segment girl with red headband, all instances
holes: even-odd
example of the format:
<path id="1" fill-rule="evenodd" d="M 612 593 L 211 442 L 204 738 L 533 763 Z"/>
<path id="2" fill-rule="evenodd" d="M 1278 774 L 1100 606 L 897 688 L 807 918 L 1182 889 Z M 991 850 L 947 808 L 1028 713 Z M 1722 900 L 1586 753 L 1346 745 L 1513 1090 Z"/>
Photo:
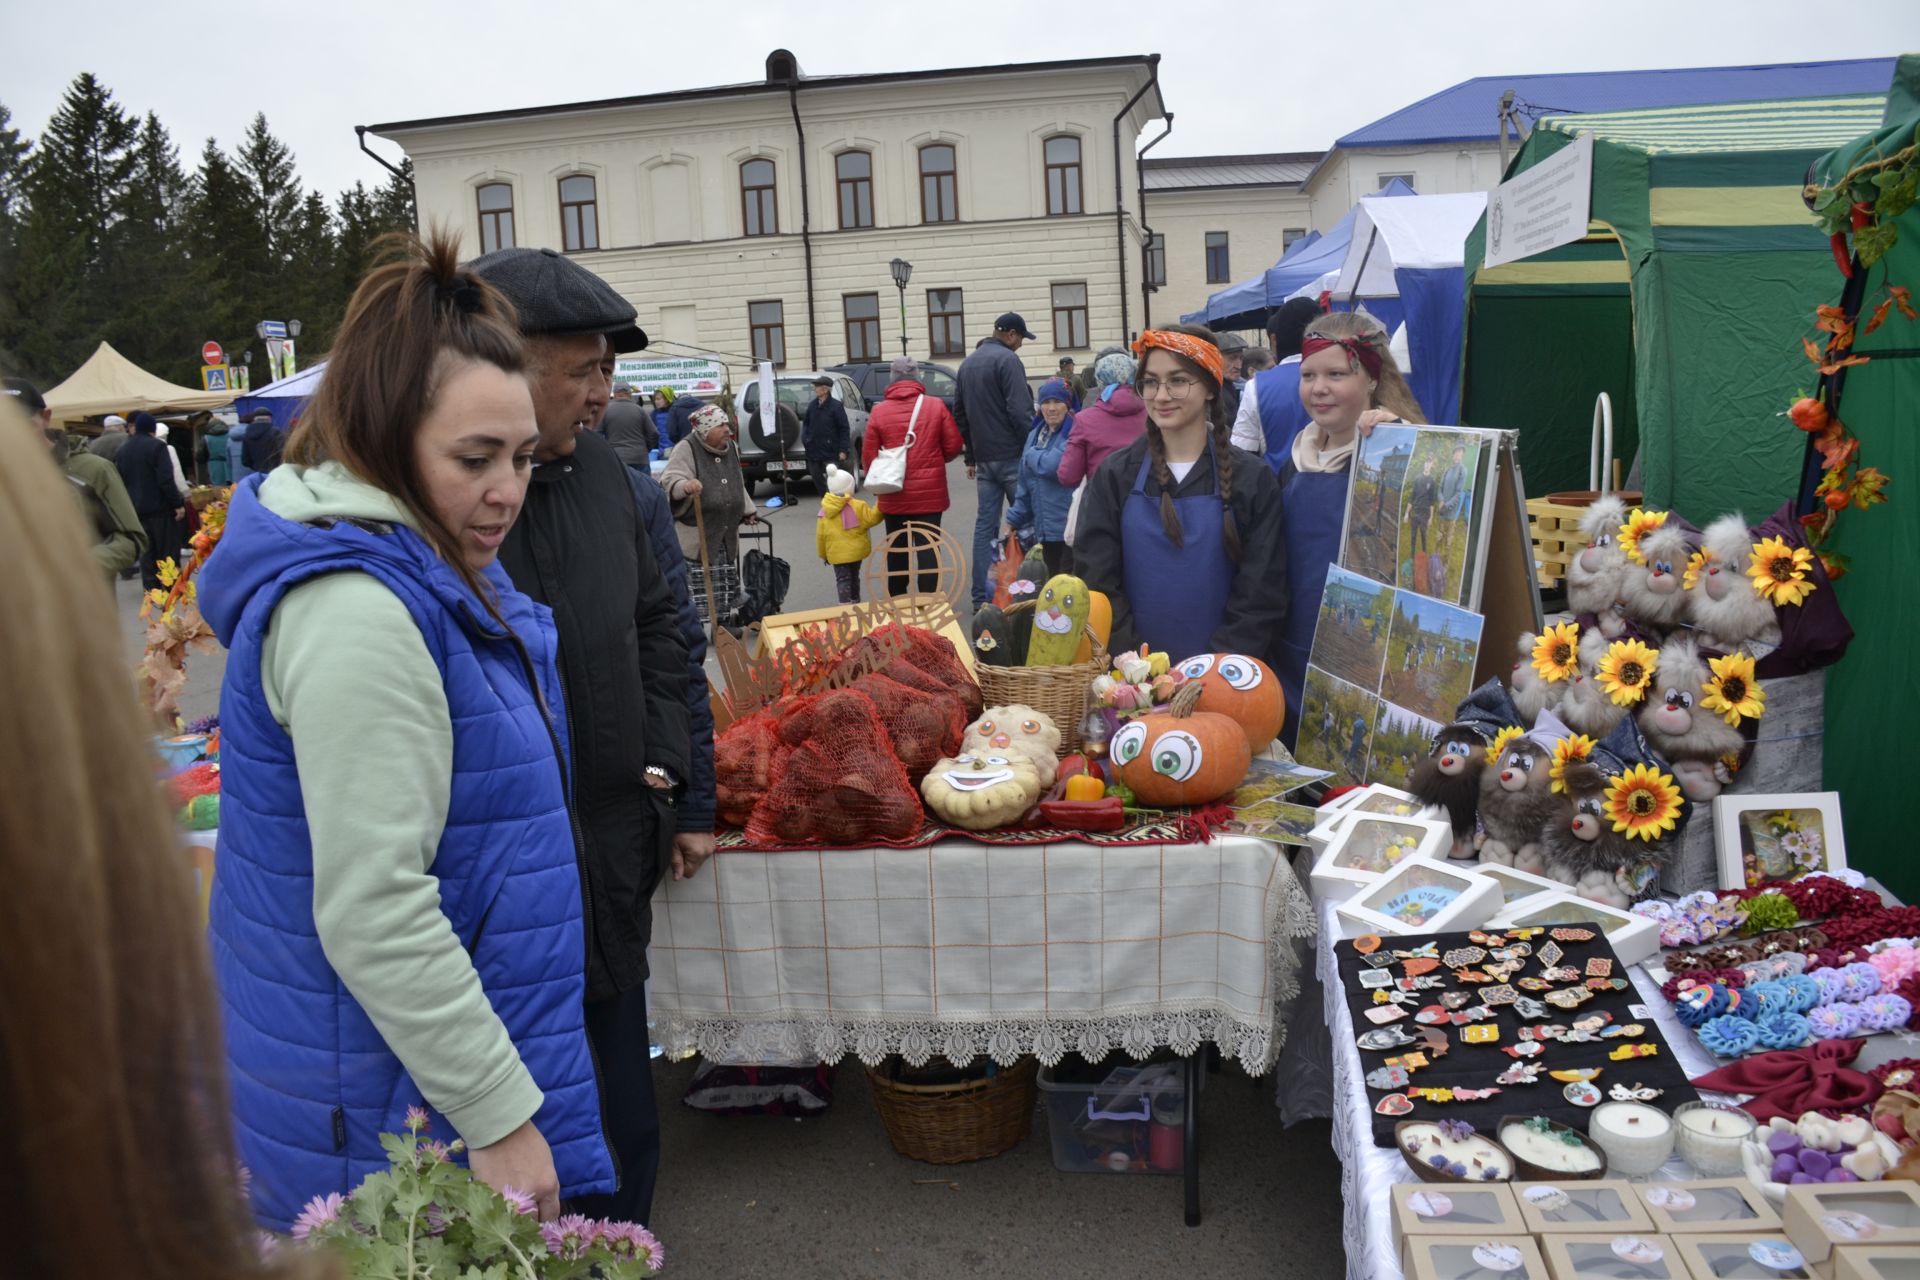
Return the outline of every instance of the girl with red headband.
<path id="1" fill-rule="evenodd" d="M 1291 747 L 1296 740 L 1302 685 L 1328 568 L 1338 559 L 1353 457 L 1358 441 L 1381 423 L 1398 420 L 1424 424 L 1426 420 L 1389 351 L 1387 334 L 1375 319 L 1362 313 L 1334 312 L 1320 317 L 1307 326 L 1301 349 L 1299 394 L 1310 420 L 1294 437 L 1279 471 L 1287 550 L 1286 575 L 1290 597 L 1279 662 L 1274 664 L 1288 702 L 1282 741 Z"/>
<path id="2" fill-rule="evenodd" d="M 1232 447 L 1222 392 L 1224 364 L 1213 334 L 1203 327 L 1180 325 L 1142 333 L 1133 348 L 1141 358 L 1134 385 L 1147 409 L 1147 425 L 1143 437 L 1108 457 L 1086 483 L 1076 529 L 1075 562 L 1090 588 L 1107 593 L 1113 608 L 1111 647 L 1117 652 L 1144 644 L 1178 659 L 1198 653 L 1229 651 L 1253 655 L 1274 666 L 1286 610 L 1285 555 L 1277 481 L 1261 459 Z"/>

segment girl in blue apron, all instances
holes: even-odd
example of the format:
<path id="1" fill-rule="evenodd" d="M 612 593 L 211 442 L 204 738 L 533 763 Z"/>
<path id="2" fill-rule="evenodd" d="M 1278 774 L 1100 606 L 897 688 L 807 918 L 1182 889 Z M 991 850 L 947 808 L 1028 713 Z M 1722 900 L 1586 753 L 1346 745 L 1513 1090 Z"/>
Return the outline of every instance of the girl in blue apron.
<path id="1" fill-rule="evenodd" d="M 1276 480 L 1260 459 L 1232 447 L 1221 393 L 1223 362 L 1210 330 L 1184 325 L 1143 332 L 1133 348 L 1141 358 L 1135 384 L 1148 412 L 1143 438 L 1108 457 L 1085 485 L 1074 548 L 1078 569 L 1091 588 L 1108 594 L 1113 606 L 1112 650 L 1137 649 L 1142 643 L 1177 660 L 1202 652 L 1240 652 L 1275 664 L 1286 604 L 1281 506 Z"/>
<path id="2" fill-rule="evenodd" d="M 1279 476 L 1287 553 L 1288 610 L 1279 662 L 1274 664 L 1286 696 L 1287 715 L 1280 739 L 1291 749 L 1296 743 L 1303 682 L 1328 569 L 1339 557 L 1352 459 L 1358 441 L 1380 423 L 1398 420 L 1423 424 L 1426 420 L 1388 350 L 1388 337 L 1377 321 L 1364 313 L 1327 313 L 1309 325 L 1301 347 L 1299 394 L 1310 420 L 1285 445 Z"/>

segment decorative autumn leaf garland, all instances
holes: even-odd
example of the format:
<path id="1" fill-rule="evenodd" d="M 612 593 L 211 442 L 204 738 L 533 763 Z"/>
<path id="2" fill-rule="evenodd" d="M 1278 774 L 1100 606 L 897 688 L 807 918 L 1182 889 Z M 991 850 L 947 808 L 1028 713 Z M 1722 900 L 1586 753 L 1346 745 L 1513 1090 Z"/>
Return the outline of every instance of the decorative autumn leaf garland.
<path id="1" fill-rule="evenodd" d="M 1816 491 L 1824 506 L 1800 518 L 1809 543 L 1819 555 L 1830 578 L 1837 579 L 1846 572 L 1847 558 L 1825 548 L 1841 512 L 1851 506 L 1863 511 L 1886 500 L 1887 476 L 1876 468 L 1858 465 L 1860 442 L 1830 410 L 1832 376 L 1845 368 L 1869 362 L 1869 357 L 1852 353 L 1858 321 L 1839 306 L 1817 306 L 1814 329 L 1826 339 L 1802 338 L 1803 350 L 1823 381 L 1813 394 L 1800 396 L 1787 412 L 1796 427 L 1813 437 L 1825 471 Z M 1835 260 L 1844 278 L 1853 279 L 1855 255 L 1862 269 L 1870 269 L 1882 259 L 1898 240 L 1897 220 L 1914 206 L 1920 194 L 1920 141 L 1857 166 L 1829 186 L 1809 184 L 1802 193 L 1831 240 Z M 1886 282 L 1872 298 L 1861 301 L 1862 312 L 1872 303 L 1863 333 L 1874 333 L 1896 308 L 1907 322 L 1920 318 L 1907 287 Z"/>

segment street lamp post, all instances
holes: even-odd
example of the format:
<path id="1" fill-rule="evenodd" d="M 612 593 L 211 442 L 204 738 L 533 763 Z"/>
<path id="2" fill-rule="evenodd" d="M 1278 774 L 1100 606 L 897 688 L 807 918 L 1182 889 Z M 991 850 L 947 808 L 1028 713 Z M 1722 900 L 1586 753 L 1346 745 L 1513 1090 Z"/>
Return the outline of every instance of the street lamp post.
<path id="1" fill-rule="evenodd" d="M 890 261 L 890 272 L 899 292 L 901 331 L 902 355 L 908 355 L 907 317 L 905 299 L 905 289 L 910 280 L 913 268 L 912 264 L 901 258 L 896 257 Z"/>

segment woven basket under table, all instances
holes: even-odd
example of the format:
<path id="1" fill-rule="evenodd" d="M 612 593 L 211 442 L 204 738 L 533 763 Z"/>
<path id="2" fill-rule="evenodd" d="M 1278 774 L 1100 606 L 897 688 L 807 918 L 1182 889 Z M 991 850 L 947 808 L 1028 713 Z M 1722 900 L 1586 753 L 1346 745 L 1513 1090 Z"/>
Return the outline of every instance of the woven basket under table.
<path id="1" fill-rule="evenodd" d="M 900 1058 L 890 1057 L 879 1066 L 865 1069 L 881 1119 L 894 1149 L 904 1157 L 934 1164 L 955 1164 L 997 1156 L 1015 1146 L 1027 1136 L 1037 1104 L 1037 1061 L 1029 1057 L 990 1077 L 954 1083 L 914 1084 L 899 1080 Z"/>
<path id="2" fill-rule="evenodd" d="M 976 661 L 975 674 L 986 706 L 1025 704 L 1049 716 L 1061 733 L 1060 755 L 1080 750 L 1080 726 L 1088 711 L 1090 683 L 1110 669 L 1107 648 L 1089 625 L 1083 630 L 1091 645 L 1091 657 L 1081 663 L 1045 666 L 996 666 Z M 1010 617 L 1034 610 L 1036 601 L 1023 601 L 1008 605 L 1004 612 Z"/>

